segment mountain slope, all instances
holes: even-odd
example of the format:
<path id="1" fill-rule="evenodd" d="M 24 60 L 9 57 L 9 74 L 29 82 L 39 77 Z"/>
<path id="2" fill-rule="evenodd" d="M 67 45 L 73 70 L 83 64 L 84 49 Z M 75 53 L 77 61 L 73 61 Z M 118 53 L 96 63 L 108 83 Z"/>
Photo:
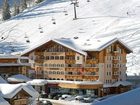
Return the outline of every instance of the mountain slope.
<path id="1" fill-rule="evenodd" d="M 73 6 L 69 0 L 47 0 L 42 3 L 34 7 L 27 10 L 15 17 L 10 20 L 0 24 L 0 38 L 1 36 L 0 43 L 0 48 L 1 53 L 5 52 L 6 53 L 19 52 L 29 48 L 29 49 L 34 47 L 53 38 L 59 38 L 64 37 L 69 38 L 78 37 L 77 41 L 82 40 L 88 40 L 92 38 L 109 37 L 116 37 L 120 38 L 132 48 L 133 48 L 134 52 L 133 54 L 128 55 L 127 60 L 128 58 L 128 74 L 130 75 L 135 73 L 139 73 L 140 56 L 139 51 L 140 53 L 139 37 L 140 39 L 140 4 L 139 0 L 91 0 L 88 3 L 87 0 L 79 0 L 79 7 L 77 7 L 77 13 L 78 19 L 73 21 Z M 55 20 L 56 24 L 52 24 Z M 68 15 L 65 15 L 67 11 Z"/>

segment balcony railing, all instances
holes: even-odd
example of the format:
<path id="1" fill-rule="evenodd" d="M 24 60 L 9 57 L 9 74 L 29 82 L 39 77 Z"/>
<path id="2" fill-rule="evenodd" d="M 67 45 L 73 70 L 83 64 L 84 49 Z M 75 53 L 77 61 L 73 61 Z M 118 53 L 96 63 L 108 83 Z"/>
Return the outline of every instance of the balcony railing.
<path id="1" fill-rule="evenodd" d="M 114 72 L 119 71 L 119 68 L 114 68 L 112 69 Z"/>
<path id="2" fill-rule="evenodd" d="M 35 52 L 35 55 L 43 55 L 45 53 L 41 52 Z"/>
<path id="3" fill-rule="evenodd" d="M 86 64 L 98 64 L 99 60 L 95 59 L 87 59 L 86 62 Z"/>
<path id="4" fill-rule="evenodd" d="M 86 63 L 85 68 L 98 68 L 98 64 L 93 65 L 95 64 L 87 64 Z"/>
<path id="5" fill-rule="evenodd" d="M 118 79 L 119 77 L 119 75 L 117 74 L 113 74 L 112 77 L 114 79 Z"/>
<path id="6" fill-rule="evenodd" d="M 115 63 L 119 63 L 119 60 L 112 60 L 112 63 L 117 64 Z"/>
<path id="7" fill-rule="evenodd" d="M 29 63 L 0 63 L 0 66 L 31 66 L 31 64 Z"/>
<path id="8" fill-rule="evenodd" d="M 19 100 L 14 100 L 14 105 L 27 105 L 28 103 L 28 99 L 17 99 Z"/>
<path id="9" fill-rule="evenodd" d="M 65 55 L 68 56 L 75 56 L 76 53 L 74 52 L 66 52 Z"/>
<path id="10" fill-rule="evenodd" d="M 65 60 L 65 63 L 68 64 L 75 64 L 76 61 L 74 60 Z"/>
<path id="11" fill-rule="evenodd" d="M 72 75 L 69 74 L 65 75 L 65 78 L 68 79 L 82 79 L 83 77 L 83 75 Z"/>

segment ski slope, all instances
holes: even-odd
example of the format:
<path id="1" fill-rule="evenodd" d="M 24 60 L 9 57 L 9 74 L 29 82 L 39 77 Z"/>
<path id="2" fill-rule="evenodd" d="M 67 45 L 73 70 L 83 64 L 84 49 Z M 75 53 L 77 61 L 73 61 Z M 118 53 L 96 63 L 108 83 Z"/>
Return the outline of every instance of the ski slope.
<path id="1" fill-rule="evenodd" d="M 130 75 L 139 74 L 140 72 L 140 34 L 140 0 L 91 0 L 88 3 L 87 0 L 78 0 L 77 14 L 78 20 L 73 20 L 74 16 L 73 7 L 70 0 L 45 0 L 44 2 L 26 10 L 22 13 L 15 17 L 7 21 L 0 24 L 0 54 L 21 52 L 23 51 L 37 46 L 51 39 L 64 37 L 67 38 L 71 38 L 78 37 L 77 41 L 85 41 L 96 38 L 114 37 L 118 37 L 133 49 L 133 53 L 128 55 L 127 60 L 128 61 L 127 66 L 128 67 L 127 74 Z M 53 24 L 54 21 L 57 24 Z"/>

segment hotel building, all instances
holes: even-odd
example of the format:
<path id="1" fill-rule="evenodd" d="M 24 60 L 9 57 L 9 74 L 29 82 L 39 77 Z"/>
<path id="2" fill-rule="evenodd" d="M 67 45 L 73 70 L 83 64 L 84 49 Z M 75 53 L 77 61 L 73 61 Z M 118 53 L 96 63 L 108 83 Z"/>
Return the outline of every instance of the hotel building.
<path id="1" fill-rule="evenodd" d="M 48 88 L 52 89 L 55 86 L 60 88 L 67 89 L 81 90 L 84 93 L 93 93 L 96 95 L 100 96 L 106 94 L 114 93 L 118 93 L 126 91 L 130 88 L 130 84 L 126 84 L 126 69 L 127 71 L 126 63 L 127 61 L 125 56 L 133 51 L 125 44 L 120 40 L 117 38 L 108 39 L 108 38 L 81 40 L 77 37 L 72 38 L 74 39 L 64 38 L 50 40 L 38 46 L 23 53 L 24 56 L 28 56 L 32 65 L 31 68 L 36 71 L 36 78 L 41 78 L 54 81 L 56 80 L 58 84 L 54 84 L 52 83 L 48 84 Z"/>

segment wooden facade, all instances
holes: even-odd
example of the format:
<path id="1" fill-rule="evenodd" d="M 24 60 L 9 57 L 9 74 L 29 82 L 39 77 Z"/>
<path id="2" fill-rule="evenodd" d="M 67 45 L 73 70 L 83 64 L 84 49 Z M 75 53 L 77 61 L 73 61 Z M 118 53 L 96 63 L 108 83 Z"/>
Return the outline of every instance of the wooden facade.
<path id="1" fill-rule="evenodd" d="M 17 93 L 14 97 L 9 100 L 9 103 L 12 105 L 28 105 L 29 103 L 29 98 L 31 97 L 28 93 L 23 90 L 21 90 L 21 91 Z"/>
<path id="2" fill-rule="evenodd" d="M 126 54 L 130 53 L 131 51 L 126 48 L 123 44 L 118 41 L 116 41 L 103 49 L 100 51 L 84 51 L 88 54 L 86 56 L 65 46 L 52 41 L 50 41 L 46 43 L 30 52 L 29 51 L 26 55 L 30 57 L 31 61 L 32 62 L 33 62 L 32 68 L 36 71 L 36 78 L 41 78 L 53 80 L 59 80 L 78 81 L 95 81 L 99 80 L 100 81 L 104 84 L 112 84 L 118 81 L 122 81 L 126 80 Z M 88 86 L 84 86 L 85 88 L 90 89 Z M 61 84 L 62 88 L 63 87 L 62 85 L 66 86 L 66 84 Z M 100 85 L 95 88 L 100 88 Z M 79 88 L 81 87 L 76 87 Z"/>
<path id="3" fill-rule="evenodd" d="M 5 56 L 7 57 L 0 57 L 0 75 L 4 78 L 6 78 L 12 75 L 19 74 L 27 75 L 28 74 L 28 70 L 30 67 L 30 65 L 28 59 L 22 59 L 22 57 L 9 57 Z"/>

